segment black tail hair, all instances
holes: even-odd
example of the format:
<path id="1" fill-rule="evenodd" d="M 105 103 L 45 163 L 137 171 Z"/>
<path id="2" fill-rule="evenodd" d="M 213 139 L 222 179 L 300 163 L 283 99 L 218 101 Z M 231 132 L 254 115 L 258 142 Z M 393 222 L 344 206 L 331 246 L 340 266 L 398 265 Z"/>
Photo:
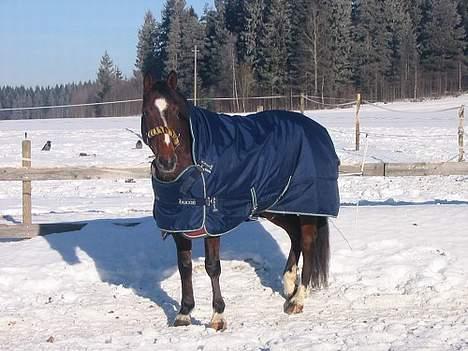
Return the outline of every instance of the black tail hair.
<path id="1" fill-rule="evenodd" d="M 323 288 L 328 286 L 329 261 L 330 257 L 329 232 L 328 219 L 327 217 L 318 217 L 317 224 L 317 237 L 315 242 L 313 246 L 313 250 L 311 258 L 312 260 L 312 265 L 311 288 Z"/>

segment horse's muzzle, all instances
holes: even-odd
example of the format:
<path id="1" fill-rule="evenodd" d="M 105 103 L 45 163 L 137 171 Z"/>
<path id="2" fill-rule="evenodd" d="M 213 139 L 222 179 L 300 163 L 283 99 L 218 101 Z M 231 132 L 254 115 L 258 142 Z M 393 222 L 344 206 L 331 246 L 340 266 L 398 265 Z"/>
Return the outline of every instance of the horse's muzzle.
<path id="1" fill-rule="evenodd" d="M 178 159 L 176 154 L 175 154 L 168 159 L 163 157 L 162 158 L 159 154 L 156 158 L 156 166 L 160 172 L 170 173 L 175 171 Z"/>

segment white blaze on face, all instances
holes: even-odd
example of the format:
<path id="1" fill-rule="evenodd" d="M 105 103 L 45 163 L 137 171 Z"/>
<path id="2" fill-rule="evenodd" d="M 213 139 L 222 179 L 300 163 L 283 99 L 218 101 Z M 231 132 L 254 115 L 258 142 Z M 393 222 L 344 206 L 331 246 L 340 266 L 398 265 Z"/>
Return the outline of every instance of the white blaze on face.
<path id="1" fill-rule="evenodd" d="M 165 112 L 167 108 L 168 105 L 166 99 L 162 98 L 159 98 L 155 100 L 154 104 L 155 106 L 158 110 L 160 114 L 163 121 L 165 127 L 168 127 L 167 121 L 165 117 Z M 170 137 L 167 133 L 165 134 L 164 135 L 164 140 L 167 145 L 171 144 L 170 143 Z"/>

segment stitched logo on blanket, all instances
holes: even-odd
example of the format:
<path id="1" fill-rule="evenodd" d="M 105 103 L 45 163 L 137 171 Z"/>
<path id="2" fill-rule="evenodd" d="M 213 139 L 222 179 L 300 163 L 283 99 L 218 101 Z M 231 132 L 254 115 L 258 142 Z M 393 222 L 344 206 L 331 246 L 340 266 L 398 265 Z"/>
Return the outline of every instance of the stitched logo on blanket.
<path id="1" fill-rule="evenodd" d="M 255 215 L 262 212 L 286 213 L 322 216 L 337 216 L 339 210 L 338 173 L 339 161 L 332 142 L 325 128 L 311 119 L 297 113 L 284 111 L 269 111 L 245 116 L 230 116 L 214 113 L 200 108 L 192 107 L 190 115 L 190 124 L 193 141 L 192 149 L 195 165 L 188 167 L 173 182 L 163 182 L 152 176 L 152 182 L 155 198 L 153 212 L 157 223 L 161 230 L 169 232 L 192 232 L 204 229 L 208 235 L 218 235 L 228 232 Z"/>

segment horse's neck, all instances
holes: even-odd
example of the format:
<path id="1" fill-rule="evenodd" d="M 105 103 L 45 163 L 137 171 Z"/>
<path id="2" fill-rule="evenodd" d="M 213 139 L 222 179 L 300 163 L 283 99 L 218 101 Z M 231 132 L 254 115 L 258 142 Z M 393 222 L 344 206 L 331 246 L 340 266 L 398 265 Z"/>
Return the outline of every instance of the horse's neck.
<path id="1" fill-rule="evenodd" d="M 185 121 L 180 133 L 179 139 L 181 140 L 181 145 L 176 151 L 178 157 L 180 161 L 180 166 L 182 167 L 181 172 L 187 167 L 194 164 L 194 161 L 192 157 L 192 136 L 190 130 L 190 125 L 188 120 Z"/>

